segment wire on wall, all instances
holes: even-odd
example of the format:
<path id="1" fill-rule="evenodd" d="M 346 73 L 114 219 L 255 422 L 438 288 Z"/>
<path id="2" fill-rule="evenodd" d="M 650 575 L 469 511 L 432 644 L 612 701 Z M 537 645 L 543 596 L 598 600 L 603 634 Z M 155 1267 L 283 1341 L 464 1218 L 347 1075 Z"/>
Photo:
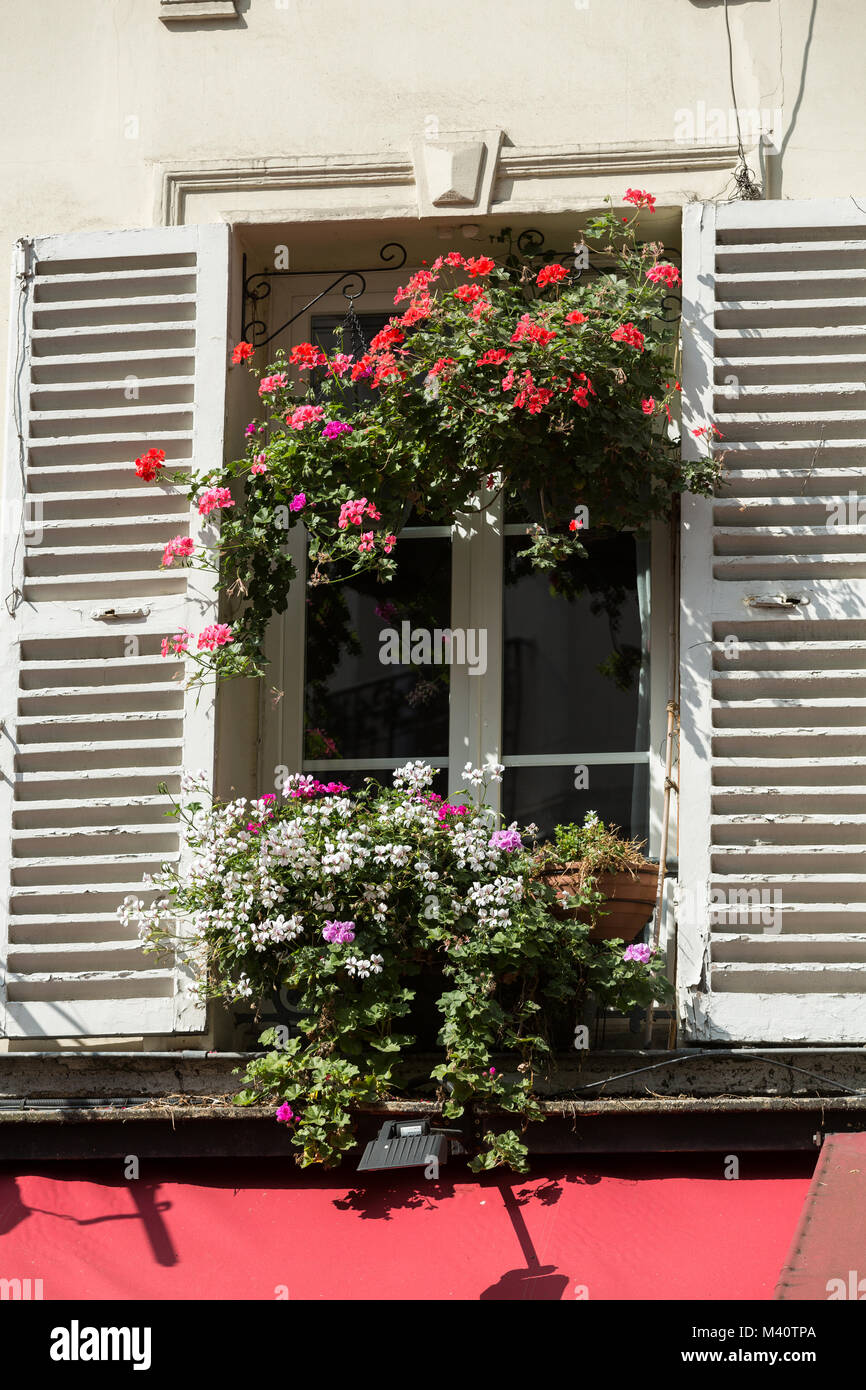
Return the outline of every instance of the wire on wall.
<path id="1" fill-rule="evenodd" d="M 730 85 L 736 123 L 738 154 L 738 163 L 734 175 L 734 180 L 739 198 L 745 200 L 760 200 L 763 196 L 762 189 L 756 181 L 747 161 L 742 140 L 739 110 L 735 87 L 733 57 L 733 48 L 729 17 L 728 0 L 724 0 L 724 12 L 728 49 Z"/>

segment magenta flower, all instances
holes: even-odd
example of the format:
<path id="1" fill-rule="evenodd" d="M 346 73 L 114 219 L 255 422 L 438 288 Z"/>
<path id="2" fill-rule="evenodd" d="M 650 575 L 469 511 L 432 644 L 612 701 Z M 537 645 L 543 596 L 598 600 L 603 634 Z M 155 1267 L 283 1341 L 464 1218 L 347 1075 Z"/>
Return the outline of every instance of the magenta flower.
<path id="1" fill-rule="evenodd" d="M 327 921 L 322 933 L 324 940 L 332 944 L 349 944 L 355 940 L 354 921 L 334 921 Z"/>
<path id="2" fill-rule="evenodd" d="M 282 1123 L 291 1123 L 295 1117 L 292 1109 L 288 1102 L 284 1102 L 276 1112 L 276 1121 Z"/>
<path id="3" fill-rule="evenodd" d="M 508 829 L 503 829 L 494 832 L 488 843 L 490 848 L 499 849 L 508 852 L 513 852 L 523 848 L 522 839 L 518 831 Z"/>
<path id="4" fill-rule="evenodd" d="M 328 795 L 337 794 L 349 790 L 348 785 L 333 781 L 326 784 L 322 783 L 308 774 L 298 785 L 288 792 L 289 798 L 309 800 L 321 795 Z"/>
<path id="5" fill-rule="evenodd" d="M 633 944 L 626 947 L 624 954 L 624 960 L 631 961 L 635 961 L 645 965 L 649 963 L 651 958 L 652 952 L 650 947 L 645 944 Z"/>
<path id="6" fill-rule="evenodd" d="M 289 511 L 297 513 L 301 511 L 306 504 L 306 493 L 299 493 L 294 496 L 289 504 Z"/>
<path id="7" fill-rule="evenodd" d="M 350 523 L 360 525 L 368 504 L 368 498 L 359 498 L 342 503 L 338 525 L 338 529 L 345 529 Z"/>
<path id="8" fill-rule="evenodd" d="M 331 440 L 347 433 L 353 432 L 353 427 L 351 424 L 337 420 L 327 422 L 322 432 L 323 439 Z"/>

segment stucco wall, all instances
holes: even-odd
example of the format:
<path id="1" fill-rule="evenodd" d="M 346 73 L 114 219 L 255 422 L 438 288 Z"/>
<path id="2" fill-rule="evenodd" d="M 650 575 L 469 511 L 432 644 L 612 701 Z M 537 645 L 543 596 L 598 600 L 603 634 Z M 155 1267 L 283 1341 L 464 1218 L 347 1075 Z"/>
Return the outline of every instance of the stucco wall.
<path id="1" fill-rule="evenodd" d="M 500 126 L 517 147 L 674 139 L 685 109 L 694 111 L 696 132 L 712 111 L 731 107 L 722 0 L 548 0 L 530 7 L 522 0 L 441 1 L 404 0 L 241 0 L 237 21 L 166 25 L 160 22 L 158 0 L 29 0 L 6 6 L 1 69 L 4 115 L 0 137 L 0 239 L 6 247 L 19 234 L 151 224 L 157 166 L 164 161 L 336 153 L 404 152 L 432 117 L 448 129 Z M 729 0 L 739 106 L 782 112 L 785 149 L 782 195 L 791 198 L 866 191 L 866 148 L 862 139 L 862 75 L 866 53 L 866 10 L 858 0 Z"/>
<path id="2" fill-rule="evenodd" d="M 442 131 L 503 130 L 506 147 L 531 152 L 664 143 L 728 145 L 735 141 L 723 0 L 546 0 L 533 7 L 520 0 L 397 0 L 237 0 L 237 19 L 163 24 L 157 0 L 7 0 L 0 79 L 5 119 L 0 124 L 0 256 L 11 256 L 14 240 L 23 235 L 151 225 L 166 217 L 165 173 L 211 161 L 252 175 L 245 189 L 199 187 L 175 212 L 179 219 L 277 224 L 343 217 L 347 244 L 363 220 L 385 214 L 411 221 L 420 211 L 412 179 L 398 190 L 255 190 L 257 162 L 367 157 L 409 160 L 411 141 Z M 759 130 L 770 132 L 782 154 L 772 173 L 776 197 L 862 196 L 866 207 L 866 144 L 862 139 L 862 77 L 866 56 L 866 6 L 858 0 L 729 0 L 738 103 L 750 148 Z M 500 208 L 583 209 L 634 181 L 653 188 L 675 216 L 654 225 L 666 237 L 688 198 L 731 196 L 731 164 L 704 169 L 660 168 L 656 174 L 565 178 L 551 173 L 498 193 Z M 244 785 L 255 779 L 253 740 L 224 739 L 223 782 Z M 223 699 L 222 720 L 252 731 L 257 716 L 250 686 Z M 347 246 L 306 226 L 305 264 L 332 262 Z M 0 275 L 0 317 L 7 318 L 7 277 Z M 237 432 L 240 406 L 236 400 L 229 426 Z M 233 283 L 233 329 L 240 312 Z"/>

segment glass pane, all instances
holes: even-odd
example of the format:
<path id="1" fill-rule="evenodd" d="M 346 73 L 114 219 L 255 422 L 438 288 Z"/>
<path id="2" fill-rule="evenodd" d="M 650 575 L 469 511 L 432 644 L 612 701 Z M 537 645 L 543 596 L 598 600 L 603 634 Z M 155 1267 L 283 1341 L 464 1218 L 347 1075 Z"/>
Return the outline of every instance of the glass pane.
<path id="1" fill-rule="evenodd" d="M 646 840 L 648 833 L 648 764 L 591 766 L 580 776 L 569 766 L 507 768 L 503 778 L 502 806 L 505 823 L 516 820 L 521 824 L 536 823 L 544 839 L 550 837 L 556 824 L 583 820 L 587 811 L 594 810 L 604 822 L 616 825 L 628 836 Z"/>
<path id="2" fill-rule="evenodd" d="M 373 577 L 361 576 L 352 582 L 320 586 L 308 590 L 307 607 L 305 721 L 305 757 L 309 759 L 447 756 L 450 667 L 441 660 L 448 648 L 440 641 L 438 652 L 434 634 L 450 628 L 451 545 L 448 539 L 402 539 L 397 574 L 389 584 L 379 584 Z M 418 629 L 428 634 L 427 651 L 417 643 Z"/>
<path id="3" fill-rule="evenodd" d="M 523 536 L 508 536 L 505 541 L 503 746 L 504 755 L 647 750 L 649 738 L 649 664 L 645 648 L 648 636 L 649 602 L 645 564 L 649 544 L 624 533 L 585 539 L 588 557 L 572 560 L 558 592 L 553 592 L 548 578 L 518 556 L 528 543 Z"/>

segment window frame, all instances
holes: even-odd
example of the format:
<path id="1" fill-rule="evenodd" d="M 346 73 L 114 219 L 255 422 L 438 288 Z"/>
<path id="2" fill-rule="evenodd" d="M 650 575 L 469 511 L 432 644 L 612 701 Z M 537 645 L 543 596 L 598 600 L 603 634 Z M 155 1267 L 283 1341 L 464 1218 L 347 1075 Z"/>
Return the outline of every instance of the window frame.
<path id="1" fill-rule="evenodd" d="M 447 772 L 449 788 L 454 791 L 465 763 L 477 766 L 500 761 L 507 768 L 532 767 L 648 765 L 649 854 L 658 855 L 661 837 L 667 702 L 674 697 L 672 656 L 675 574 L 671 527 L 666 523 L 652 523 L 649 570 L 650 613 L 649 636 L 650 670 L 649 747 L 645 750 L 612 753 L 583 750 L 560 754 L 502 755 L 504 624 L 504 543 L 506 536 L 523 533 L 520 525 L 504 524 L 501 498 L 476 513 L 459 513 L 451 527 L 404 528 L 402 537 L 452 534 L 451 628 L 487 628 L 487 669 L 483 678 L 471 678 L 467 666 L 451 667 L 448 758 L 436 760 Z M 304 746 L 306 607 L 306 530 L 300 525 L 290 531 L 289 548 L 299 573 L 291 588 L 285 612 L 272 624 L 266 639 L 266 653 L 276 678 L 262 681 L 259 717 L 259 787 L 271 788 L 281 767 L 317 774 L 329 769 L 384 771 L 400 765 L 404 758 L 305 759 Z M 324 297 L 304 313 L 311 297 L 327 282 L 326 273 L 310 272 L 307 292 L 290 296 L 290 314 L 298 314 L 285 341 L 286 349 L 312 338 L 312 319 L 326 315 L 346 315 L 347 301 L 339 291 Z M 358 314 L 393 312 L 393 294 L 413 269 L 408 266 L 365 294 Z M 488 800 L 499 813 L 502 790 L 496 782 L 489 787 Z"/>

